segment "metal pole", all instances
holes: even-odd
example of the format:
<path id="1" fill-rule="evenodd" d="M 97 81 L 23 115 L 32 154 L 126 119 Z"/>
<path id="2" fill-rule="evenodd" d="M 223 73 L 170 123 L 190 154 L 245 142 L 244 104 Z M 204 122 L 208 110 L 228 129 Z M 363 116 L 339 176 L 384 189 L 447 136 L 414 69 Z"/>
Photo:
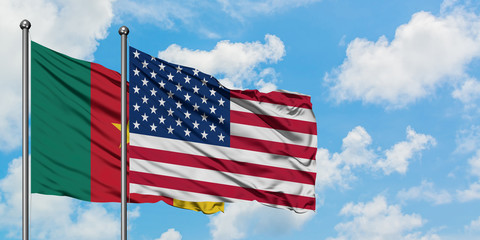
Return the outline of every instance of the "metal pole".
<path id="1" fill-rule="evenodd" d="M 122 26 L 119 30 L 119 34 L 121 35 L 121 97 L 121 189 L 121 240 L 127 240 L 127 115 L 127 97 L 126 95 L 127 91 L 126 87 L 127 77 L 127 37 L 129 30 L 126 26 Z"/>
<path id="2" fill-rule="evenodd" d="M 30 192 L 29 187 L 29 130 L 28 122 L 29 106 L 29 31 L 31 24 L 27 19 L 20 22 L 20 27 L 22 30 L 22 100 L 22 169 L 22 240 L 29 240 L 29 196 Z"/>

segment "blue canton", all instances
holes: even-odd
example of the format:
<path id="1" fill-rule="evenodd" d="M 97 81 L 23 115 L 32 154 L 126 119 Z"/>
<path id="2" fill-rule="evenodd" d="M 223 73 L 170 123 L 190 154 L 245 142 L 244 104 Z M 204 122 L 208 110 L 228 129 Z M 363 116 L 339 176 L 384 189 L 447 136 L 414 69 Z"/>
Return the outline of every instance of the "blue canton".
<path id="1" fill-rule="evenodd" d="M 225 146 L 229 146 L 230 140 L 230 91 L 225 88 L 212 76 L 191 68 L 170 63 L 151 56 L 130 46 L 130 53 L 129 112 L 129 131 L 133 133 L 189 141 Z"/>

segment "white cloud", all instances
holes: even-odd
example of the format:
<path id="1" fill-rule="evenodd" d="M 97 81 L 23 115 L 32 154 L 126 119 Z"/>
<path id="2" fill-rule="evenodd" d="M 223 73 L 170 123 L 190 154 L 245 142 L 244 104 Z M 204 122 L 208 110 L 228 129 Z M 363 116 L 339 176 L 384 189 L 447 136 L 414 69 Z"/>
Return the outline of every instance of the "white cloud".
<path id="1" fill-rule="evenodd" d="M 377 168 L 383 169 L 384 173 L 388 175 L 394 171 L 404 174 L 406 173 L 409 164 L 408 160 L 412 158 L 414 154 L 419 152 L 431 146 L 435 146 L 437 141 L 431 136 L 417 133 L 409 126 L 407 129 L 407 141 L 403 141 L 396 144 L 391 148 L 387 150 L 385 154 L 387 158 L 381 159 L 375 164 Z"/>
<path id="2" fill-rule="evenodd" d="M 189 30 L 197 33 L 204 37 L 212 39 L 217 39 L 221 37 L 220 34 L 214 31 L 212 25 L 208 23 L 211 19 L 210 16 L 198 14 L 201 12 L 209 12 L 211 16 L 221 16 L 224 12 L 231 17 L 237 22 L 243 22 L 245 17 L 258 15 L 273 14 L 277 12 L 307 5 L 311 3 L 321 1 L 319 0 L 291 0 L 233 1 L 228 0 L 206 1 L 185 0 L 180 2 L 173 0 L 145 0 L 141 2 L 130 0 L 119 0 L 114 4 L 116 19 L 117 22 L 127 21 L 132 17 L 141 23 L 147 23 L 156 25 L 162 28 L 177 31 L 185 28 Z M 219 23 L 217 18 L 215 18 L 215 24 L 225 25 L 225 23 Z"/>
<path id="3" fill-rule="evenodd" d="M 355 167 L 356 166 L 367 165 L 372 163 L 376 156 L 372 149 L 368 149 L 368 146 L 371 145 L 372 141 L 371 137 L 363 127 L 358 126 L 348 133 L 348 134 L 342 141 L 342 152 L 338 155 L 347 165 Z"/>
<path id="4" fill-rule="evenodd" d="M 315 2 L 321 1 L 319 0 L 259 0 L 261 1 L 255 0 L 240 1 L 230 0 L 216 0 L 221 4 L 224 11 L 233 17 L 237 19 L 242 20 L 247 16 L 257 15 L 262 14 L 272 14 L 276 12 L 285 10 L 310 4 Z"/>
<path id="5" fill-rule="evenodd" d="M 140 2 L 131 0 L 117 0 L 114 5 L 116 19 L 116 22 L 129 22 L 129 19 L 133 17 L 137 22 L 152 24 L 164 29 L 168 29 L 172 31 L 181 31 L 185 28 L 189 30 L 197 33 L 204 37 L 212 39 L 217 39 L 221 37 L 219 34 L 211 30 L 210 26 L 205 25 L 204 16 L 200 15 L 201 12 L 209 12 L 215 15 L 219 8 L 217 3 L 205 1 L 187 0 L 180 1 L 172 0 L 145 0 Z"/>
<path id="6" fill-rule="evenodd" d="M 371 147 L 372 139 L 366 130 L 362 126 L 358 126 L 349 132 L 342 142 L 342 152 L 330 154 L 327 149 L 320 148 L 317 153 L 317 164 L 318 172 L 316 182 L 319 189 L 329 186 L 338 185 L 343 188 L 348 188 L 350 182 L 356 179 L 353 170 L 361 168 L 372 170 L 382 170 L 387 175 L 395 171 L 404 175 L 408 168 L 409 162 L 414 156 L 419 154 L 423 150 L 430 146 L 435 145 L 435 140 L 432 136 L 423 134 L 417 134 L 409 125 L 406 130 L 407 134 L 407 140 L 397 143 L 383 153 L 384 157 L 381 157 L 382 153 L 378 153 Z"/>
<path id="7" fill-rule="evenodd" d="M 474 220 L 471 221 L 469 225 L 465 226 L 465 230 L 473 232 L 480 232 L 480 216 L 478 219 Z"/>
<path id="8" fill-rule="evenodd" d="M 342 159 L 337 157 L 335 158 L 331 157 L 327 149 L 321 148 L 317 150 L 316 161 L 317 170 L 316 183 L 316 187 L 320 190 L 328 186 L 338 185 L 343 188 L 347 188 L 350 186 L 348 184 L 356 178 L 351 172 L 349 166 L 344 165 Z"/>
<path id="9" fill-rule="evenodd" d="M 325 76 L 325 81 L 331 84 L 331 96 L 338 101 L 353 100 L 361 100 L 365 103 L 371 103 L 383 105 L 389 108 L 396 108 L 403 107 L 420 99 L 433 94 L 438 87 L 447 82 L 455 82 L 459 79 L 464 79 L 466 75 L 466 66 L 475 58 L 480 57 L 480 47 L 478 43 L 480 39 L 480 17 L 473 13 L 467 12 L 458 7 L 439 16 L 435 16 L 427 12 L 419 12 L 414 14 L 408 23 L 400 26 L 396 29 L 395 38 L 390 42 L 382 35 L 375 43 L 366 39 L 358 38 L 349 43 L 347 50 L 347 56 L 342 65 Z"/>
<path id="10" fill-rule="evenodd" d="M 0 86 L 0 101 L 5 104 L 0 105 L 0 131 L 2 135 L 0 142 L 0 150 L 8 151 L 20 146 L 21 138 L 21 39 L 20 21 L 27 18 L 33 24 L 30 30 L 31 39 L 35 41 L 74 57 L 92 60 L 99 40 L 105 38 L 113 16 L 111 4 L 113 0 L 64 1 L 42 0 L 2 0 L 0 4 L 0 29 L 2 29 L 2 43 L 0 47 Z"/>
<path id="11" fill-rule="evenodd" d="M 459 201 L 464 202 L 476 200 L 480 200 L 480 181 L 472 183 L 471 183 L 468 189 L 462 190 L 457 190 L 457 196 L 459 200 Z M 476 177 L 480 180 L 480 150 L 477 150 L 476 154 L 473 156 L 468 160 L 469 166 L 469 170 L 472 175 Z"/>
<path id="12" fill-rule="evenodd" d="M 462 190 L 457 190 L 457 196 L 459 200 L 459 201 L 464 202 L 475 200 L 480 200 L 480 182 L 475 182 L 470 185 L 468 189 Z"/>
<path id="13" fill-rule="evenodd" d="M 371 166 L 377 156 L 372 149 L 369 148 L 372 141 L 371 137 L 362 126 L 357 126 L 348 133 L 346 137 L 342 141 L 342 152 L 338 153 L 332 153 L 331 158 L 327 149 L 320 148 L 317 153 L 317 175 L 316 184 L 319 189 L 336 184 L 343 188 L 348 188 L 350 182 L 356 179 L 352 171 L 355 168 Z"/>
<path id="14" fill-rule="evenodd" d="M 279 236 L 288 233 L 292 231 L 301 229 L 303 225 L 315 215 L 315 213 L 311 211 L 303 214 L 298 214 L 291 211 L 264 206 L 256 202 L 241 202 L 227 205 L 224 213 L 220 213 L 210 217 L 210 230 L 213 240 L 227 240 L 242 239 L 246 238 L 250 235 L 267 234 L 265 235 Z"/>
<path id="15" fill-rule="evenodd" d="M 195 2 L 193 1 L 182 1 L 182 2 L 167 0 L 154 1 L 150 0 L 139 2 L 128 0 L 119 0 L 114 4 L 116 15 L 124 17 L 132 16 L 142 23 L 152 23 L 164 28 L 170 29 L 175 27 L 176 20 L 185 23 L 193 22 L 192 21 L 195 16 L 195 11 L 193 11 Z"/>
<path id="16" fill-rule="evenodd" d="M 384 196 L 376 196 L 371 202 L 363 203 L 361 202 L 357 204 L 349 203 L 344 206 L 340 212 L 340 215 L 354 218 L 351 221 L 343 222 L 336 225 L 335 229 L 338 233 L 337 238 L 328 238 L 331 240 L 351 239 L 362 240 L 369 240 L 374 239 L 378 240 L 385 239 L 439 239 L 438 235 L 432 234 L 423 235 L 420 233 L 411 231 L 423 226 L 426 221 L 418 214 L 403 214 L 399 205 L 388 205 Z"/>
<path id="17" fill-rule="evenodd" d="M 452 92 L 452 96 L 457 99 L 464 103 L 467 108 L 471 108 L 476 106 L 475 102 L 480 99 L 480 82 L 474 78 L 470 78 L 464 82 L 463 83 L 461 87 L 456 89 Z"/>
<path id="18" fill-rule="evenodd" d="M 470 170 L 472 174 L 472 175 L 477 176 L 480 180 L 480 150 L 477 150 L 476 155 L 475 155 L 468 160 L 468 162 L 470 166 Z"/>
<path id="19" fill-rule="evenodd" d="M 161 235 L 161 237 L 155 240 L 182 240 L 182 235 L 177 231 L 173 228 L 171 228 L 169 229 Z"/>
<path id="20" fill-rule="evenodd" d="M 413 187 L 408 189 L 409 190 L 402 189 L 397 195 L 398 198 L 403 201 L 410 200 L 422 200 L 426 201 L 431 202 L 436 205 L 444 204 L 452 202 L 452 196 L 445 190 L 438 190 L 440 191 L 434 189 L 434 184 L 430 182 L 426 181 L 422 181 L 420 186 Z"/>
<path id="21" fill-rule="evenodd" d="M 49 239 L 53 240 L 58 239 L 97 239 L 101 240 L 108 239 L 118 239 L 120 232 L 119 227 L 120 223 L 117 216 L 109 212 L 100 204 L 91 203 L 85 204 L 80 204 L 80 202 L 68 197 L 64 197 L 33 194 L 31 198 L 31 218 L 30 225 L 32 238 L 41 239 Z M 21 208 L 22 204 L 21 185 L 21 158 L 16 158 L 9 165 L 7 176 L 0 180 L 0 228 L 7 230 L 9 238 L 18 238 L 21 234 Z"/>
<path id="22" fill-rule="evenodd" d="M 258 82 L 262 85 L 266 85 L 270 89 L 274 88 L 274 83 L 276 78 L 275 71 L 271 68 L 261 69 L 259 65 L 266 63 L 275 63 L 281 60 L 285 53 L 285 47 L 282 41 L 276 35 L 266 35 L 264 44 L 259 42 L 233 43 L 227 40 L 218 42 L 216 46 L 211 51 L 195 50 L 187 49 L 175 44 L 170 45 L 166 50 L 158 52 L 158 57 L 171 62 L 197 68 L 201 71 L 217 76 L 222 75 L 224 79 L 219 80 L 228 87 L 233 87 L 241 88 L 252 83 Z"/>
<path id="23" fill-rule="evenodd" d="M 136 208 L 131 209 L 130 208 L 127 212 L 128 219 L 135 219 L 139 217 L 140 217 L 140 207 L 138 206 L 134 207 Z"/>
<path id="24" fill-rule="evenodd" d="M 473 125 L 468 129 L 464 129 L 457 132 L 456 138 L 456 142 L 457 146 L 455 152 L 460 153 L 470 153 L 475 151 L 480 148 L 480 126 L 478 125 Z"/>

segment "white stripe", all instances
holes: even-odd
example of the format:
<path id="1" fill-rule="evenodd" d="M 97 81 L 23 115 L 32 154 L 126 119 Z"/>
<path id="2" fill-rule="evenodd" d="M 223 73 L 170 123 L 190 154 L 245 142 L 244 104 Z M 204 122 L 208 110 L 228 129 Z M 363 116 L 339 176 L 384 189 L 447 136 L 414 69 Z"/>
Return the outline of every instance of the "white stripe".
<path id="1" fill-rule="evenodd" d="M 235 98 L 231 98 L 230 105 L 230 109 L 232 110 L 251 113 L 266 115 L 290 119 L 306 121 L 311 122 L 316 122 L 315 117 L 312 110 L 308 109 L 290 106 L 270 103 L 254 101 Z"/>
<path id="2" fill-rule="evenodd" d="M 180 140 L 130 133 L 130 145 L 167 151 L 217 158 L 257 164 L 288 169 L 312 172 L 316 172 L 315 165 L 315 160 L 313 160 L 302 158 L 297 158 L 286 156 L 259 152 L 232 148 L 201 143 L 192 142 L 188 142 Z"/>
<path id="3" fill-rule="evenodd" d="M 235 123 L 230 123 L 230 131 L 232 136 L 237 136 L 258 139 L 277 142 L 298 145 L 312 147 L 317 147 L 317 136 L 309 134 L 288 131 L 262 127 L 241 124 Z"/>
<path id="4" fill-rule="evenodd" d="M 197 202 L 209 201 L 210 202 L 252 202 L 247 200 L 238 199 L 204 194 L 171 189 L 169 189 L 158 187 L 142 185 L 138 184 L 130 183 L 129 185 L 130 193 L 134 193 L 138 194 L 154 196 L 162 196 L 176 199 L 184 201 Z M 273 207 L 293 210 L 298 213 L 303 213 L 311 210 L 306 210 L 306 209 L 290 207 L 280 205 L 261 203 L 261 204 Z"/>
<path id="5" fill-rule="evenodd" d="M 148 173 L 185 179 L 215 183 L 238 187 L 285 193 L 295 195 L 310 197 L 314 197 L 314 185 L 291 182 L 287 181 L 246 175 L 199 168 L 150 161 L 140 159 L 130 158 L 130 170 L 132 171 Z"/>

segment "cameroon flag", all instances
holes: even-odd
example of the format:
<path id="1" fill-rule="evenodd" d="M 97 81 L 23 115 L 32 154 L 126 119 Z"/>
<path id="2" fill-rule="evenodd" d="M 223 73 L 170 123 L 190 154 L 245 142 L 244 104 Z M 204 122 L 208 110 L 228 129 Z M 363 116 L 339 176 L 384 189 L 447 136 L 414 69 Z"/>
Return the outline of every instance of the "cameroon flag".
<path id="1" fill-rule="evenodd" d="M 35 42 L 31 42 L 31 189 L 32 193 L 67 196 L 82 200 L 94 202 L 120 202 L 121 190 L 121 134 L 120 130 L 121 108 L 121 74 L 95 63 L 75 59 L 47 48 Z M 206 202 L 200 203 L 185 202 L 163 197 L 127 194 L 129 201 L 138 203 L 164 201 L 173 206 L 200 211 L 208 214 L 223 211 L 223 203 Z"/>

